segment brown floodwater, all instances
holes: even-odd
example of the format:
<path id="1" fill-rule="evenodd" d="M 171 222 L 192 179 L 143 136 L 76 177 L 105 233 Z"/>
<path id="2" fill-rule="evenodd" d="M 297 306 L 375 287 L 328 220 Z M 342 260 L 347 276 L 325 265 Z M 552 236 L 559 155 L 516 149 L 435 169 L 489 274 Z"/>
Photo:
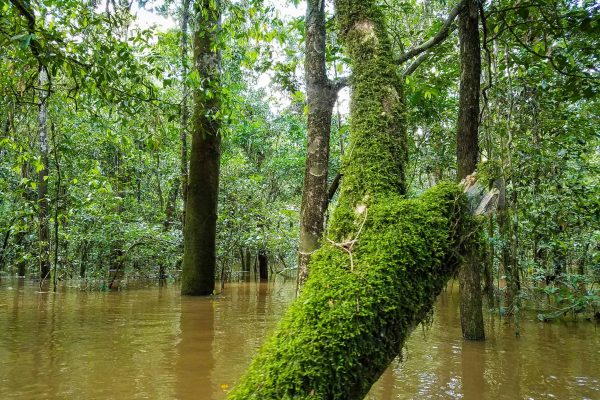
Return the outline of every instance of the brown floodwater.
<path id="1" fill-rule="evenodd" d="M 222 294 L 211 298 L 180 297 L 177 286 L 149 287 L 109 293 L 84 292 L 68 287 L 57 293 L 39 293 L 36 286 L 6 280 L 0 284 L 0 399 L 179 399 L 222 400 L 250 361 L 254 353 L 294 297 L 294 282 L 248 283 L 228 284 Z M 480 343 L 465 342 L 460 338 L 457 295 L 445 293 L 438 300 L 432 325 L 425 332 L 420 328 L 413 333 L 403 353 L 404 362 L 395 361 L 372 389 L 367 399 L 600 399 L 600 333 L 595 323 L 542 323 L 524 318 L 520 323 L 520 337 L 515 337 L 513 325 L 493 314 L 488 314 L 486 323 L 488 340 Z"/>

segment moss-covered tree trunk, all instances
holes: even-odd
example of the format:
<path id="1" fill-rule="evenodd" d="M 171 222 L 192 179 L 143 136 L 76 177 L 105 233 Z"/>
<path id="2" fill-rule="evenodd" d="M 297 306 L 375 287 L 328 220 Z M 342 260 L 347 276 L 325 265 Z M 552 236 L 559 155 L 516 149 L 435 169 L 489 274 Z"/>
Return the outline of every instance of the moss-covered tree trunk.
<path id="1" fill-rule="evenodd" d="M 468 217 L 464 211 L 459 188 L 455 185 L 441 184 L 418 199 L 407 200 L 398 195 L 389 194 L 377 200 L 373 198 L 365 213 L 366 219 L 358 238 L 350 251 L 349 245 L 327 243 L 314 254 L 310 265 L 311 273 L 299 297 L 288 310 L 274 333 L 267 341 L 228 398 L 237 400 L 322 399 L 362 399 L 376 380 L 400 351 L 407 337 L 418 323 L 428 315 L 439 292 L 456 269 L 456 251 Z"/>
<path id="2" fill-rule="evenodd" d="M 479 5 L 477 0 L 468 0 L 459 16 L 459 32 L 461 71 L 460 77 L 458 129 L 457 136 L 457 179 L 461 180 L 475 171 L 479 156 L 478 147 L 479 103 L 481 64 L 479 32 Z M 485 339 L 482 309 L 481 276 L 481 266 L 476 247 L 464 249 L 469 253 L 459 273 L 460 299 L 460 318 L 463 337 L 470 340 L 481 340 Z"/>
<path id="3" fill-rule="evenodd" d="M 406 155 L 405 134 L 402 110 L 402 86 L 394 67 L 391 49 L 381 13 L 373 1 L 336 0 L 340 36 L 352 61 L 351 144 L 344 161 L 341 194 L 324 244 L 312 257 L 309 277 L 303 290 L 230 395 L 229 399 L 362 399 L 400 350 L 412 329 L 429 314 L 436 297 L 456 268 L 456 255 L 469 222 L 460 188 L 451 184 L 440 185 L 417 199 L 405 200 L 404 170 Z"/>
<path id="4" fill-rule="evenodd" d="M 193 35 L 194 57 L 194 64 L 203 84 L 193 91 L 194 106 L 192 120 L 192 140 L 184 237 L 184 250 L 181 293 L 185 295 L 209 295 L 214 291 L 216 260 L 216 231 L 220 150 L 220 142 L 218 112 L 220 107 L 219 82 L 220 68 L 220 56 L 218 38 L 220 27 L 220 1 L 210 0 L 198 0 L 194 5 L 195 30 Z"/>
<path id="5" fill-rule="evenodd" d="M 324 228 L 324 214 L 328 201 L 328 191 L 327 187 L 330 132 L 333 106 L 337 97 L 335 88 L 327 77 L 325 60 L 326 52 L 325 2 L 321 0 L 307 0 L 306 25 L 305 69 L 307 92 L 308 120 L 308 142 L 300 222 L 300 233 L 298 255 L 298 289 L 302 286 L 308 274 L 308 266 L 312 253 L 319 248 Z"/>

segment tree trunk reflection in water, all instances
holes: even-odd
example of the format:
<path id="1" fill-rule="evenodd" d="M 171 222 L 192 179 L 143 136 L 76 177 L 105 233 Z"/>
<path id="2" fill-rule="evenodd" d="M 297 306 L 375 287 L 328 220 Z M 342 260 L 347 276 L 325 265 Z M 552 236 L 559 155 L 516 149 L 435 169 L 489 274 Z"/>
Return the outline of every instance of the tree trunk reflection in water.
<path id="1" fill-rule="evenodd" d="M 179 341 L 176 347 L 176 385 L 177 399 L 199 399 L 214 400 L 214 393 L 220 392 L 219 382 L 213 382 L 212 377 L 215 367 L 215 362 L 213 356 L 214 324 L 214 312 L 215 300 L 210 298 L 182 297 L 181 302 L 180 325 L 180 334 Z"/>
<path id="2" fill-rule="evenodd" d="M 470 399 L 480 399 L 489 398 L 486 388 L 486 384 L 484 376 L 486 358 L 485 343 L 475 341 L 463 340 L 461 352 L 461 357 L 462 377 L 461 381 L 463 398 L 467 400 Z"/>

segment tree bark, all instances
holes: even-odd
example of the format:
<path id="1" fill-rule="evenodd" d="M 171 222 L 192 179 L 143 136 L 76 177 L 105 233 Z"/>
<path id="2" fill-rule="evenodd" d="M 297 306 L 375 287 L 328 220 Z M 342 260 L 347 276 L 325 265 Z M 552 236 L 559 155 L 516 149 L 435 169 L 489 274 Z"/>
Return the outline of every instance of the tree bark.
<path id="1" fill-rule="evenodd" d="M 307 0 L 306 23 L 305 74 L 307 89 L 308 123 L 308 142 L 300 220 L 300 231 L 298 257 L 298 272 L 297 287 L 299 292 L 308 275 L 308 267 L 312 253 L 319 248 L 324 228 L 324 217 L 328 196 L 327 186 L 329 155 L 329 145 L 332 115 L 337 93 L 327 76 L 325 55 L 326 51 L 325 2 L 321 0 Z"/>
<path id="2" fill-rule="evenodd" d="M 406 129 L 404 119 L 404 96 L 401 78 L 398 74 L 381 10 L 376 6 L 374 1 L 354 2 L 346 0 L 337 0 L 335 4 L 339 33 L 351 62 L 352 81 L 350 140 L 349 149 L 344 158 L 341 172 L 344 178 L 341 183 L 339 200 L 331 220 L 331 233 L 335 241 L 343 241 L 356 232 L 356 223 L 357 209 L 365 207 L 374 194 L 397 193 L 406 194 L 405 171 L 407 156 Z"/>
<path id="3" fill-rule="evenodd" d="M 479 13 L 478 0 L 469 0 L 459 18 L 459 33 L 461 69 L 460 79 L 457 145 L 457 177 L 459 181 L 472 173 L 476 170 L 479 155 L 478 138 L 481 61 L 479 33 Z"/>
<path id="4" fill-rule="evenodd" d="M 220 29 L 220 2 L 212 0 L 199 0 L 194 4 L 195 30 L 193 37 L 194 45 L 194 64 L 202 80 L 202 86 L 193 90 L 194 106 L 192 121 L 192 144 L 190 162 L 185 228 L 184 235 L 184 250 L 181 293 L 185 295 L 209 295 L 213 293 L 215 280 L 216 258 L 216 230 L 218 195 L 220 150 L 219 118 L 218 113 L 220 109 L 220 54 L 218 37 Z"/>
<path id="5" fill-rule="evenodd" d="M 14 222 L 18 219 L 15 216 L 9 223 L 5 233 L 4 234 L 4 238 L 2 242 L 2 245 L 0 249 L 0 271 L 4 271 L 5 261 L 5 257 L 7 250 L 9 242 L 10 236 L 12 232 Z"/>
<path id="6" fill-rule="evenodd" d="M 457 177 L 459 181 L 475 171 L 478 160 L 478 141 L 479 105 L 481 62 L 479 32 L 479 0 L 468 0 L 459 17 L 459 33 L 461 68 L 459 96 L 459 107 L 457 141 Z M 481 277 L 481 266 L 477 248 L 466 248 L 465 264 L 461 268 L 459 273 L 460 299 L 460 314 L 462 334 L 465 339 L 474 340 L 481 340 L 485 338 L 482 308 Z"/>
<path id="7" fill-rule="evenodd" d="M 38 230 L 39 252 L 40 277 L 42 281 L 46 279 L 50 272 L 49 214 L 48 185 L 48 162 L 49 158 L 48 141 L 48 114 L 47 105 L 49 93 L 46 87 L 48 84 L 48 77 L 46 69 L 42 66 L 39 73 L 39 82 L 40 88 L 38 92 L 39 99 L 38 124 L 38 132 L 40 144 L 40 148 L 41 168 L 38 173 L 38 180 L 37 184 L 38 194 L 38 222 L 39 226 Z"/>

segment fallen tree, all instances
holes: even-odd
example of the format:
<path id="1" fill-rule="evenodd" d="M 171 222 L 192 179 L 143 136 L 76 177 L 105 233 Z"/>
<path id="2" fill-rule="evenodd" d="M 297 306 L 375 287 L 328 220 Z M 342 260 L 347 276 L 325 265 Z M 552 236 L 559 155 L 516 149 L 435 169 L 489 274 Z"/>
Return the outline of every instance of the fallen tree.
<path id="1" fill-rule="evenodd" d="M 465 246 L 472 246 L 478 235 L 463 190 L 457 185 L 448 183 L 439 185 L 415 199 L 405 198 L 406 135 L 405 130 L 402 79 L 397 73 L 393 54 L 381 12 L 375 1 L 335 0 L 338 30 L 352 64 L 352 83 L 350 145 L 342 169 L 343 176 L 339 199 L 322 246 L 311 258 L 309 276 L 304 288 L 230 395 L 229 399 L 346 399 L 362 399 L 376 380 L 398 354 L 411 331 L 429 315 L 436 297 L 458 267 Z"/>

